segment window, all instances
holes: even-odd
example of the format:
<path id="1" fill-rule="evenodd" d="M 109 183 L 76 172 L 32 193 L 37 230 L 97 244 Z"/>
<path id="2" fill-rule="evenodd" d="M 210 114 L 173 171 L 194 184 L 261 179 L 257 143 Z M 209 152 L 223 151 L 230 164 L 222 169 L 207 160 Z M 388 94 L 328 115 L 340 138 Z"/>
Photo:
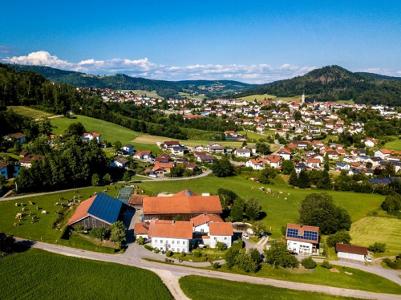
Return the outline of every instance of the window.
<path id="1" fill-rule="evenodd" d="M 174 241 L 173 239 L 172 244 L 175 244 L 175 240 Z"/>
<path id="2" fill-rule="evenodd" d="M 227 237 L 224 237 L 224 240 L 227 240 Z"/>

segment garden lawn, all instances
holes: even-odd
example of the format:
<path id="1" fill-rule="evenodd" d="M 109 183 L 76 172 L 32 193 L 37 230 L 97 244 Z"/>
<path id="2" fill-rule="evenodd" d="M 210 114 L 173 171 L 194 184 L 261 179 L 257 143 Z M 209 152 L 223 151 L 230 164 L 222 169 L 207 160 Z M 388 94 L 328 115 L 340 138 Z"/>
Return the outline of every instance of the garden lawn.
<path id="1" fill-rule="evenodd" d="M 72 238 L 67 240 L 61 239 L 62 231 L 57 229 L 53 228 L 53 223 L 57 220 L 58 216 L 57 211 L 61 207 L 54 204 L 62 199 L 70 199 L 76 195 L 82 200 L 89 198 L 93 193 L 108 189 L 107 193 L 116 197 L 119 189 L 117 185 L 110 187 L 90 187 L 74 191 L 65 192 L 19 199 L 20 200 L 0 201 L 0 210 L 1 214 L 0 221 L 0 232 L 11 234 L 18 237 L 41 241 L 66 245 L 89 250 L 105 252 L 114 252 L 114 249 L 95 245 L 77 236 L 73 236 Z M 27 213 L 32 212 L 38 216 L 39 220 L 35 223 L 31 223 L 31 217 L 26 216 L 21 225 L 14 226 L 16 213 L 21 212 L 22 207 L 24 207 Z M 73 210 L 69 210 L 63 221 L 66 223 L 73 212 Z M 15 203 L 24 203 L 24 206 L 15 206 Z M 46 210 L 47 214 L 41 214 L 42 210 Z M 29 201 L 33 202 L 33 205 L 29 204 Z M 40 210 L 36 210 L 38 206 Z"/>
<path id="2" fill-rule="evenodd" d="M 395 140 L 389 142 L 384 145 L 384 148 L 392 150 L 401 151 L 401 139 L 396 138 Z"/>
<path id="3" fill-rule="evenodd" d="M 40 110 L 25 106 L 9 106 L 8 109 L 12 110 L 16 113 L 23 116 L 35 119 L 46 118 L 53 116 L 53 114 L 45 112 Z"/>
<path id="4" fill-rule="evenodd" d="M 281 236 L 281 227 L 286 225 L 289 222 L 297 222 L 299 216 L 298 209 L 301 202 L 308 194 L 323 191 L 315 190 L 295 189 L 284 183 L 280 183 L 269 185 L 265 185 L 249 180 L 242 176 L 220 178 L 213 176 L 208 176 L 198 179 L 168 182 L 143 182 L 140 185 L 146 192 L 156 194 L 160 192 L 176 192 L 185 189 L 190 189 L 197 193 L 207 192 L 216 193 L 219 188 L 223 188 L 232 190 L 245 199 L 255 198 L 259 200 L 263 209 L 267 214 L 263 221 L 272 231 L 273 237 L 277 238 Z M 335 203 L 344 208 L 350 213 L 351 217 L 354 222 L 364 217 L 370 212 L 379 208 L 384 196 L 373 194 L 366 194 L 350 192 L 342 192 L 330 191 L 328 192 L 333 198 Z M 271 189 L 271 193 L 264 192 L 258 189 L 263 186 Z"/>
<path id="5" fill-rule="evenodd" d="M 351 243 L 356 244 L 354 245 L 369 246 L 375 242 L 386 243 L 386 252 L 379 255 L 396 255 L 401 253 L 401 219 L 386 217 L 365 217 L 352 224 L 350 233 L 352 238 Z"/>
<path id="6" fill-rule="evenodd" d="M 35 249 L 31 249 L 26 252 L 10 255 L 0 260 L 0 283 L 1 299 L 122 299 L 172 299 L 169 292 L 157 275 L 149 271 L 122 265 L 81 259 L 58 255 Z"/>
<path id="7" fill-rule="evenodd" d="M 342 288 L 364 290 L 373 292 L 377 292 L 397 294 L 401 294 L 401 286 L 389 280 L 374 274 L 347 267 L 333 266 L 339 272 L 333 272 L 318 265 L 315 270 L 305 270 L 300 268 L 295 270 L 279 268 L 274 268 L 264 263 L 261 270 L 256 273 L 246 273 L 236 268 L 229 270 L 223 265 L 221 270 L 227 272 L 231 272 L 260 277 L 264 277 L 290 281 L 330 286 Z"/>
<path id="8" fill-rule="evenodd" d="M 184 276 L 179 281 L 180 285 L 185 294 L 190 298 L 194 300 L 202 300 L 206 299 L 211 300 L 227 300 L 225 299 L 240 300 L 256 299 L 265 300 L 288 300 L 299 299 L 314 300 L 345 299 L 351 299 L 347 298 L 337 297 L 316 293 L 291 290 L 264 285 L 260 285 L 236 282 L 218 279 L 196 276 Z M 207 298 L 205 298 L 205 293 L 207 293 Z"/>

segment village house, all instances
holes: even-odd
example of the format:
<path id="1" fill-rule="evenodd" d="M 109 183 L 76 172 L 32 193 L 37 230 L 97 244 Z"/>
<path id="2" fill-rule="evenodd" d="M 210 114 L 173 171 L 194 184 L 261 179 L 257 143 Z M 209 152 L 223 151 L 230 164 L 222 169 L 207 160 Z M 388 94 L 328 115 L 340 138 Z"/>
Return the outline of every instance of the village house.
<path id="1" fill-rule="evenodd" d="M 37 161 L 43 159 L 43 156 L 39 155 L 26 154 L 20 161 L 21 168 L 22 167 L 27 168 L 31 168 L 34 161 Z"/>
<path id="2" fill-rule="evenodd" d="M 290 160 L 291 158 L 291 151 L 286 148 L 282 148 L 276 153 L 284 160 Z"/>
<path id="3" fill-rule="evenodd" d="M 250 149 L 246 148 L 240 148 L 242 149 L 237 149 L 234 151 L 234 155 L 237 157 L 242 158 L 247 158 L 251 157 L 252 153 L 252 151 Z"/>
<path id="4" fill-rule="evenodd" d="M 21 132 L 15 132 L 17 133 L 12 133 L 5 136 L 4 135 L 4 139 L 11 142 L 20 144 L 24 144 L 26 141 L 26 135 Z"/>
<path id="5" fill-rule="evenodd" d="M 222 218 L 219 215 L 215 214 L 201 214 L 197 216 L 190 219 L 190 221 L 192 224 L 194 233 L 202 234 L 209 233 L 209 227 L 210 223 L 215 222 L 223 222 Z"/>
<path id="6" fill-rule="evenodd" d="M 204 152 L 195 152 L 194 154 L 196 161 L 200 162 L 201 163 L 213 163 L 214 159 L 214 157 Z"/>
<path id="7" fill-rule="evenodd" d="M 83 133 L 82 138 L 81 136 L 82 141 L 87 142 L 93 141 L 94 140 L 98 143 L 102 142 L 101 141 L 101 134 L 97 132 L 93 131 L 95 132 L 87 132 Z"/>
<path id="8" fill-rule="evenodd" d="M 154 177 L 163 177 L 170 173 L 172 168 L 174 168 L 175 165 L 174 162 L 162 162 L 156 161 L 153 167 L 152 168 L 151 172 L 149 175 L 149 176 Z"/>
<path id="9" fill-rule="evenodd" d="M 266 158 L 265 158 L 271 168 L 277 169 L 281 168 L 281 156 L 273 154 L 266 156 Z"/>
<path id="10" fill-rule="evenodd" d="M 124 155 L 132 155 L 134 154 L 135 150 L 134 146 L 130 144 L 125 144 L 127 145 L 124 145 L 121 149 Z"/>
<path id="11" fill-rule="evenodd" d="M 143 161 L 152 162 L 154 161 L 154 159 L 151 151 L 149 150 L 140 150 L 142 151 L 137 151 L 133 156 L 133 158 L 138 159 Z"/>
<path id="12" fill-rule="evenodd" d="M 298 254 L 309 255 L 319 255 L 319 227 L 313 226 L 293 224 L 287 224 L 286 235 L 287 244 L 287 248 L 290 252 Z"/>
<path id="13" fill-rule="evenodd" d="M 232 245 L 233 227 L 231 222 L 211 222 L 209 225 L 209 239 L 204 239 L 204 241 L 206 241 L 205 245 L 209 245 L 210 248 L 216 248 L 218 242 L 225 244 L 229 249 Z M 209 241 L 209 244 L 206 242 Z"/>
<path id="14" fill-rule="evenodd" d="M 118 168 L 127 168 L 129 161 L 127 158 L 121 156 L 117 156 L 112 162 L 112 166 Z"/>

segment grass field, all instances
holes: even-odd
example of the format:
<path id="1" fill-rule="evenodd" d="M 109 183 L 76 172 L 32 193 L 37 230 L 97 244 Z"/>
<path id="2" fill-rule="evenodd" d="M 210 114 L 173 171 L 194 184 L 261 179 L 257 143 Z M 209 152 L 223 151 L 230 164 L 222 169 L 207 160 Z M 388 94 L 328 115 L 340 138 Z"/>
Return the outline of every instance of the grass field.
<path id="1" fill-rule="evenodd" d="M 395 255 L 401 253 L 401 219 L 392 218 L 386 217 L 365 217 L 352 224 L 351 231 L 350 231 L 352 239 L 351 242 L 357 245 L 365 246 L 369 246 L 375 242 L 385 243 L 387 248 L 385 253 L 381 255 Z"/>
<path id="2" fill-rule="evenodd" d="M 163 98 L 159 96 L 155 90 L 151 91 L 141 90 L 134 90 L 132 91 L 138 95 L 147 97 L 156 98 Z"/>
<path id="3" fill-rule="evenodd" d="M 252 181 L 248 180 L 242 176 L 219 178 L 212 176 L 202 178 L 193 180 L 169 182 L 144 182 L 139 185 L 146 191 L 156 193 L 165 191 L 168 192 L 176 192 L 187 188 L 199 193 L 204 192 L 216 193 L 219 188 L 224 188 L 232 190 L 245 199 L 253 198 L 258 199 L 267 215 L 263 220 L 271 229 L 274 238 L 281 236 L 281 227 L 286 225 L 289 222 L 296 222 L 298 218 L 298 207 L 307 194 L 320 191 L 313 190 L 295 189 L 284 183 L 278 183 L 271 185 L 265 185 Z M 333 198 L 335 203 L 346 209 L 350 214 L 354 222 L 364 217 L 370 212 L 376 210 L 380 205 L 384 196 L 373 194 L 362 194 L 350 192 L 340 192 L 330 191 L 329 193 Z M 267 193 L 258 189 L 263 186 L 271 188 L 272 193 Z"/>
<path id="4" fill-rule="evenodd" d="M 4 300 L 9 299 L 172 299 L 171 295 L 160 279 L 152 272 L 132 267 L 115 264 L 75 258 L 53 254 L 39 250 L 32 249 L 25 252 L 11 255 L 0 260 L 0 286 L 1 294 L 0 298 Z"/>
<path id="5" fill-rule="evenodd" d="M 10 109 L 14 111 L 15 113 L 28 117 L 35 119 L 46 118 L 53 116 L 54 115 L 40 110 L 34 109 L 30 107 L 24 106 L 9 106 L 8 109 Z"/>
<path id="6" fill-rule="evenodd" d="M 269 286 L 243 283 L 197 276 L 186 276 L 181 278 L 179 282 L 182 289 L 188 297 L 194 300 L 202 300 L 206 299 L 211 300 L 227 300 L 225 299 L 240 300 L 256 299 L 265 300 L 288 300 L 299 299 L 314 300 L 345 299 L 351 299 L 349 298 L 344 298 L 315 293 L 307 292 L 297 291 Z M 207 291 L 207 298 L 205 298 L 205 291 Z"/>
<path id="7" fill-rule="evenodd" d="M 336 272 L 333 272 L 318 265 L 314 270 L 295 269 L 297 270 L 274 268 L 265 264 L 258 273 L 246 273 L 235 268 L 229 270 L 224 266 L 220 269 L 225 272 L 231 272 L 248 275 L 271 278 L 290 281 L 324 285 L 342 288 L 346 288 L 363 290 L 375 292 L 380 292 L 397 294 L 401 294 L 401 286 L 400 286 L 393 282 L 377 275 L 352 268 L 335 266 Z"/>
<path id="8" fill-rule="evenodd" d="M 181 143 L 188 146 L 207 145 L 213 143 L 217 143 L 225 146 L 234 147 L 240 147 L 242 144 L 242 142 L 224 141 L 216 141 L 204 140 L 190 139 L 188 140 L 180 140 Z M 155 145 L 157 141 L 158 142 L 162 142 L 168 140 L 175 140 L 175 139 L 163 137 L 164 136 L 159 136 L 144 134 L 135 138 L 134 142 L 142 144 L 150 144 Z M 251 142 L 250 145 L 254 145 Z"/>
<path id="9" fill-rule="evenodd" d="M 53 228 L 53 223 L 57 220 L 58 216 L 57 210 L 60 208 L 54 204 L 64 199 L 70 199 L 75 196 L 79 196 L 82 200 L 86 199 L 96 191 L 103 191 L 106 187 L 89 187 L 76 191 L 72 191 L 41 196 L 31 197 L 13 201 L 0 201 L 0 210 L 1 214 L 0 223 L 0 232 L 11 234 L 19 237 L 76 247 L 95 251 L 108 252 L 114 252 L 114 249 L 95 245 L 77 236 L 73 236 L 72 238 L 67 240 L 61 239 L 62 231 L 57 229 Z M 21 212 L 23 207 L 26 213 L 32 212 L 36 214 L 39 219 L 37 223 L 32 223 L 29 216 L 25 217 L 21 225 L 13 226 L 16 222 L 15 217 L 17 213 Z M 108 193 L 113 196 L 117 196 L 118 186 L 108 187 Z M 25 206 L 15 206 L 15 203 L 24 203 Z M 70 210 L 64 221 L 73 213 Z M 41 214 L 41 210 L 46 210 L 48 214 Z M 39 212 L 35 207 L 40 207 Z M 29 201 L 35 204 L 29 204 Z"/>
<path id="10" fill-rule="evenodd" d="M 401 139 L 397 139 L 397 138 L 394 140 L 389 142 L 384 145 L 384 148 L 392 150 L 401 151 Z"/>
<path id="11" fill-rule="evenodd" d="M 74 119 L 64 118 L 66 117 L 53 119 L 52 118 L 51 123 L 54 127 L 53 131 L 57 134 L 61 134 L 67 129 L 70 124 L 78 122 L 82 123 L 87 131 L 96 131 L 101 133 L 103 139 L 112 142 L 119 141 L 124 144 L 128 143 L 135 139 L 138 135 L 140 134 L 136 132 L 129 129 L 113 123 L 89 117 L 79 115 Z"/>
<path id="12" fill-rule="evenodd" d="M 273 100 L 277 98 L 276 96 L 267 94 L 258 95 L 254 94 L 256 95 L 251 95 L 238 98 L 247 101 L 254 101 L 254 100 L 258 101 L 262 101 L 266 99 L 267 100 Z"/>

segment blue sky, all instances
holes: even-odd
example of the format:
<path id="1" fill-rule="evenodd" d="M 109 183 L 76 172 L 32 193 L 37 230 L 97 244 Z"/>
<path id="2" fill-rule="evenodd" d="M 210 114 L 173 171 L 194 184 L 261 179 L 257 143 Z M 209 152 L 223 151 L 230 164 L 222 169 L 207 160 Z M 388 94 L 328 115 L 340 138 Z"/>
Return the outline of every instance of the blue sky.
<path id="1" fill-rule="evenodd" d="M 216 78 L 223 79 L 237 79 L 250 82 L 265 82 L 302 74 L 315 67 L 337 64 L 353 70 L 365 70 L 401 76 L 401 1 L 358 1 L 326 0 L 306 1 L 300 0 L 266 1 L 190 1 L 98 1 L 12 1 L 3 1 L 0 22 L 0 59 L 7 62 L 41 64 L 99 74 L 122 72 L 135 76 L 168 79 Z"/>

